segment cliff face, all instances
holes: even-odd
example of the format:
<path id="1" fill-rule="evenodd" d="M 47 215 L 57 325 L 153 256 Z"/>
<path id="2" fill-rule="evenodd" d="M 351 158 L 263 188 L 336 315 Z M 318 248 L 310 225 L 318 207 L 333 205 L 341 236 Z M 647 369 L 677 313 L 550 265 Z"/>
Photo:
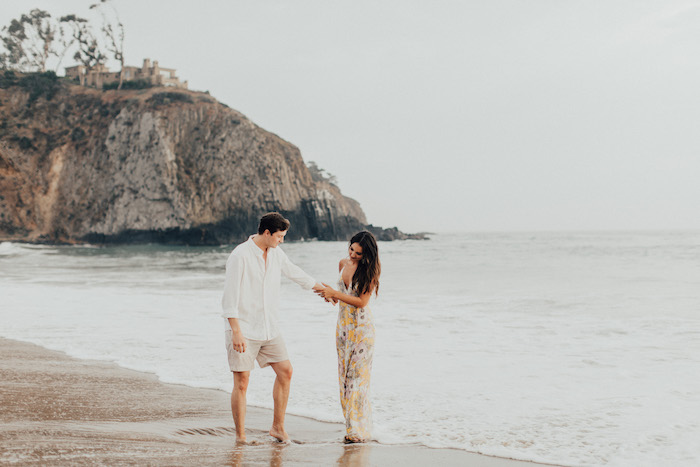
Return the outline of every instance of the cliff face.
<path id="1" fill-rule="evenodd" d="M 259 216 L 268 211 L 279 211 L 293 222 L 287 238 L 349 239 L 349 235 L 366 226 L 365 215 L 357 202 L 342 195 L 336 186 L 324 181 L 313 181 L 297 147 L 251 123 L 245 116 L 202 93 L 160 88 L 126 91 L 102 91 L 61 83 L 51 93 L 37 94 L 10 81 L 0 88 L 0 239 L 45 242 L 151 242 L 201 244 L 238 243 L 256 230 Z"/>

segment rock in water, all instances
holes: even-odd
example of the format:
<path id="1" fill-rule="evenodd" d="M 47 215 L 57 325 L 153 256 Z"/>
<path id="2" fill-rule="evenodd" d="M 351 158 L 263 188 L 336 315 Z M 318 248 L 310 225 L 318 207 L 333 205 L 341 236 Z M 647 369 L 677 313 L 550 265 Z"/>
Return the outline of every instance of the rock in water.
<path id="1" fill-rule="evenodd" d="M 267 211 L 279 211 L 292 221 L 289 239 L 347 240 L 351 234 L 367 226 L 365 215 L 357 202 L 342 195 L 338 187 L 326 180 L 313 180 L 297 147 L 252 123 L 243 115 L 203 93 L 162 88 L 121 91 L 99 91 L 55 80 L 53 88 L 6 74 L 0 88 L 0 240 L 60 243 L 123 243 L 146 242 L 192 244 L 223 244 L 240 242 L 256 230 L 259 217 Z"/>

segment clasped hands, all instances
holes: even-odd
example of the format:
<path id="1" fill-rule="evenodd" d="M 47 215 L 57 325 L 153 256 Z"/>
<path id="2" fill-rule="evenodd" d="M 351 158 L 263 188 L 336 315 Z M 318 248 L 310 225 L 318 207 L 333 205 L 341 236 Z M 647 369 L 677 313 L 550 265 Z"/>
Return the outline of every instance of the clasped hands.
<path id="1" fill-rule="evenodd" d="M 333 295 L 337 292 L 332 287 L 327 284 L 323 283 L 319 284 L 318 283 L 314 285 L 312 290 L 327 302 L 331 303 L 334 305 L 338 304 L 338 299 Z"/>

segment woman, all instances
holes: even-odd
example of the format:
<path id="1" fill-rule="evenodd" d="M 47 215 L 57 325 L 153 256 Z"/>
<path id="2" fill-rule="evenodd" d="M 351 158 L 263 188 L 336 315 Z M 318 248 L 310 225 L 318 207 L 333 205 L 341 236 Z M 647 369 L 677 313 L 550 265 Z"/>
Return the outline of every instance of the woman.
<path id="1" fill-rule="evenodd" d="M 348 257 L 340 260 L 339 267 L 338 291 L 324 283 L 325 288 L 317 293 L 331 302 L 339 302 L 339 311 L 336 334 L 341 404 L 346 422 L 345 443 L 367 442 L 371 434 L 371 407 L 369 399 L 369 388 L 375 333 L 371 311 L 367 306 L 372 293 L 378 293 L 381 268 L 376 240 L 370 232 L 362 231 L 353 236 L 349 242 Z"/>

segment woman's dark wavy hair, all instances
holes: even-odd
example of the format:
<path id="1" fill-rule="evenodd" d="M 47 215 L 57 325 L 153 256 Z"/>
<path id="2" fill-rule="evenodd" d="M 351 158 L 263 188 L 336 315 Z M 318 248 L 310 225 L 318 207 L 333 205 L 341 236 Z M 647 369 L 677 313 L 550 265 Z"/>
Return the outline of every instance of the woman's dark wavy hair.
<path id="1" fill-rule="evenodd" d="M 375 294 L 378 294 L 379 284 L 379 279 L 381 272 L 381 265 L 378 254 L 378 248 L 376 240 L 372 233 L 368 231 L 361 231 L 353 236 L 349 242 L 349 246 L 357 242 L 362 249 L 362 255 L 352 279 L 352 288 L 360 295 L 374 290 Z"/>

